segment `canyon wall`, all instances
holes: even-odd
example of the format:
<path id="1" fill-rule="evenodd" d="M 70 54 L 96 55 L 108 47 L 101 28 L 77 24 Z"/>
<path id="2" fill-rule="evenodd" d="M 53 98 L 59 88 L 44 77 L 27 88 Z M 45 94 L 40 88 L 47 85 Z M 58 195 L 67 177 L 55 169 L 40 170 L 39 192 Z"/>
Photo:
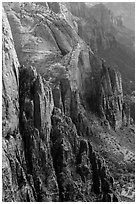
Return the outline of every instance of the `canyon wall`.
<path id="1" fill-rule="evenodd" d="M 114 180 L 109 171 L 104 159 L 94 150 L 94 146 L 89 138 L 93 135 L 92 129 L 86 115 L 88 111 L 96 114 L 109 129 L 116 130 L 127 124 L 130 119 L 123 101 L 123 93 L 120 73 L 114 69 L 107 66 L 103 60 L 99 58 L 83 40 L 77 34 L 77 21 L 64 5 L 60 3 L 56 5 L 52 4 L 18 3 L 4 3 L 3 18 L 2 24 L 3 28 L 3 70 L 2 74 L 3 92 L 2 113 L 3 157 L 2 175 L 3 177 L 3 201 L 25 201 L 29 202 L 68 201 L 119 201 L 119 197 L 113 188 Z"/>

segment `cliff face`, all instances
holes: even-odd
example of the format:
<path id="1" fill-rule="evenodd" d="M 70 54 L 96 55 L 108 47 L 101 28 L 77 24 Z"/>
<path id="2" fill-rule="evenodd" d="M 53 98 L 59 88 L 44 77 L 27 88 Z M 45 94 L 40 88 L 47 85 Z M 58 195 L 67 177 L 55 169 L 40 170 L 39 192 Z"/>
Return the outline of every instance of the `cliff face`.
<path id="1" fill-rule="evenodd" d="M 58 3 L 5 3 L 4 6 L 7 16 L 3 10 L 3 101 L 3 170 L 3 201 L 26 201 L 30 202 L 39 201 L 119 201 L 118 196 L 113 188 L 114 182 L 112 177 L 103 158 L 99 154 L 95 152 L 92 138 L 94 134 L 93 128 L 91 124 L 91 119 L 95 113 L 97 118 L 100 117 L 104 127 L 107 123 L 107 130 L 113 129 L 117 130 L 128 122 L 127 112 L 123 100 L 123 94 L 120 73 L 113 69 L 106 66 L 104 62 L 94 53 L 78 35 L 77 24 L 77 18 L 73 16 L 64 4 Z M 91 114 L 89 119 L 88 112 Z"/>
<path id="2" fill-rule="evenodd" d="M 121 77 L 119 73 L 112 69 L 106 69 L 104 66 L 103 70 L 103 74 L 101 84 L 101 107 L 103 107 L 103 111 L 101 112 L 105 113 L 106 118 L 110 123 L 110 125 L 116 129 L 121 127 L 122 125 L 123 118 L 122 114 L 123 110 L 123 94 L 121 81 Z"/>
<path id="3" fill-rule="evenodd" d="M 2 38 L 3 42 L 3 71 L 3 75 L 2 79 L 3 85 L 3 93 L 2 97 L 3 101 L 2 103 L 3 107 L 2 108 L 3 112 L 2 117 L 3 121 L 2 130 L 3 138 L 2 136 L 3 142 L 3 153 L 2 157 L 3 161 L 2 163 L 3 181 L 3 201 L 14 201 L 23 200 L 25 201 L 29 191 L 31 200 L 35 201 L 32 195 L 32 189 L 28 183 L 24 170 L 26 167 L 25 157 L 24 152 L 23 141 L 19 131 L 19 73 L 19 63 L 14 46 L 13 40 L 10 27 L 5 13 L 3 9 L 3 34 Z"/>
<path id="4" fill-rule="evenodd" d="M 17 129 L 19 121 L 18 122 L 18 117 L 17 113 L 19 109 L 18 98 L 19 97 L 18 92 L 18 87 L 19 83 L 18 76 L 18 72 L 19 62 L 17 58 L 16 52 L 14 48 L 13 40 L 10 28 L 6 15 L 3 10 L 3 36 L 2 40 L 3 44 L 3 59 L 2 63 L 3 67 L 3 111 L 3 122 L 5 134 L 6 135 L 8 131 L 13 132 Z"/>
<path id="5" fill-rule="evenodd" d="M 124 93 L 129 94 L 134 91 L 135 83 L 134 84 L 135 78 L 134 79 L 135 74 L 134 72 L 135 62 L 135 51 L 134 47 L 135 43 L 135 36 L 133 31 L 125 27 L 120 17 L 116 16 L 118 11 L 121 12 L 125 19 L 127 16 L 127 12 L 125 6 L 127 5 L 129 11 L 130 7 L 130 12 L 134 13 L 133 4 L 129 5 L 125 3 L 126 4 L 117 3 L 103 4 L 99 3 L 93 6 L 92 3 L 87 3 L 85 4 L 80 2 L 79 4 L 75 3 L 66 3 L 67 7 L 72 14 L 77 17 L 78 31 L 79 36 L 91 47 L 91 49 L 101 57 L 106 60 L 109 65 L 117 67 L 121 74 L 123 79 L 123 85 Z M 118 9 L 113 13 L 107 8 L 107 4 L 110 8 L 116 5 L 120 9 Z M 129 15 L 132 16 L 134 15 Z"/>
<path id="6" fill-rule="evenodd" d="M 68 105 L 64 109 L 70 111 L 71 92 L 77 92 L 80 98 L 86 98 L 92 109 L 100 113 L 100 105 L 103 110 L 104 115 L 108 120 L 113 120 L 115 118 L 119 120 L 113 124 L 114 128 L 117 128 L 117 122 L 121 127 L 122 121 L 122 93 L 121 76 L 117 73 L 109 74 L 107 66 L 103 71 L 103 66 L 100 60 L 86 45 L 84 41 L 80 39 L 77 33 L 72 26 L 72 22 L 76 23 L 69 11 L 64 9 L 65 5 L 59 4 L 58 12 L 52 14 L 55 8 L 54 3 L 49 4 L 50 9 L 49 11 L 48 5 L 42 7 L 43 11 L 39 5 L 31 4 L 29 3 L 21 5 L 18 2 L 17 5 L 12 4 L 10 8 L 6 8 L 10 24 L 13 31 L 13 36 L 20 63 L 26 66 L 34 64 L 38 72 L 48 78 L 48 81 L 56 72 L 56 80 L 59 83 L 63 93 L 63 103 Z M 103 100 L 107 100 L 108 104 L 111 103 L 108 108 L 102 106 Z M 113 113 L 111 117 L 108 109 L 112 112 L 115 108 L 115 113 Z M 59 76 L 62 69 L 65 76 Z M 108 100 L 116 100 L 117 105 Z M 69 20 L 65 21 L 64 17 L 69 16 Z M 118 94 L 120 95 L 120 99 L 116 99 Z M 17 18 L 19 14 L 23 16 Z M 64 101 L 66 97 L 69 101 Z M 120 107 L 120 114 L 119 111 L 118 102 Z M 102 84 L 98 83 L 101 79 Z M 31 11 L 34 15 L 30 14 Z M 18 4 L 18 9 L 16 8 Z"/>

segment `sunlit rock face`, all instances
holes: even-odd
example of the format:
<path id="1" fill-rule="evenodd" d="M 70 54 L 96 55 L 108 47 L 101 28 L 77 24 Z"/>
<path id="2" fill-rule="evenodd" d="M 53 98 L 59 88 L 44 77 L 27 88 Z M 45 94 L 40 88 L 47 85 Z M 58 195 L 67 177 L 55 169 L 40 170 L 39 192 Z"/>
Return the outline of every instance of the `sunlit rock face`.
<path id="1" fill-rule="evenodd" d="M 9 21 L 11 25 L 11 29 L 18 32 L 13 32 L 13 36 L 15 41 L 15 45 L 21 64 L 30 65 L 34 65 L 39 73 L 47 77 L 49 69 L 51 73 L 52 68 L 50 68 L 53 64 L 58 63 L 64 66 L 64 72 L 66 76 L 63 80 L 58 78 L 59 84 L 60 82 L 64 93 L 69 100 L 65 103 L 69 106 L 71 96 L 71 92 L 77 91 L 81 98 L 87 98 L 91 105 L 91 109 L 95 109 L 99 110 L 100 102 L 104 99 L 100 99 L 99 92 L 104 92 L 106 100 L 108 100 L 108 96 L 113 95 L 114 100 L 116 99 L 118 91 L 112 90 L 108 92 L 107 87 L 101 87 L 106 86 L 110 87 L 113 82 L 113 86 L 121 86 L 121 79 L 119 79 L 118 74 L 114 74 L 112 82 L 111 81 L 109 78 L 108 73 L 103 70 L 103 77 L 102 74 L 102 68 L 101 61 L 94 54 L 81 38 L 80 39 L 76 32 L 70 24 L 65 21 L 64 16 L 69 16 L 72 21 L 72 16 L 69 12 L 66 6 L 66 11 L 64 12 L 65 5 L 54 3 L 50 3 L 42 5 L 31 3 L 19 3 L 15 5 L 12 3 L 10 9 L 6 8 L 7 10 Z M 112 116 L 106 116 L 108 120 L 111 118 L 118 121 L 114 122 L 119 124 L 120 127 L 122 123 L 122 109 L 120 108 L 120 113 L 112 114 Z M 101 3 L 100 8 L 101 12 L 106 13 L 106 9 Z M 54 68 L 52 72 L 59 72 L 60 68 Z M 122 101 L 122 90 L 120 90 L 121 95 L 121 99 L 117 99 L 120 101 L 120 105 L 121 106 Z M 111 115 L 111 113 L 107 113 L 106 106 L 105 108 L 104 114 Z M 81 3 L 77 9 L 79 14 L 81 7 Z M 110 112 L 115 107 L 109 106 Z M 93 11 L 99 13 L 98 8 Z M 24 16 L 16 18 L 19 14 Z M 98 82 L 102 79 L 102 85 Z M 61 80 L 66 81 L 66 82 L 61 83 Z M 114 20 L 109 17 L 107 18 L 112 20 Z M 70 110 L 70 107 L 65 108 Z M 51 76 L 49 73 L 49 78 Z M 66 88 L 66 83 L 68 84 Z M 68 6 L 72 6 L 71 4 Z M 57 9 L 55 12 L 55 8 Z M 115 89 L 119 89 L 118 87 Z M 115 102 L 118 104 L 119 102 Z M 121 122 L 119 123 L 119 119 Z M 113 123 L 112 121 L 109 123 Z M 111 126 L 115 126 L 115 124 Z M 67 93 L 66 95 L 65 90 Z"/>
<path id="2" fill-rule="evenodd" d="M 114 188 L 114 180 L 103 157 L 97 152 L 95 138 L 105 126 L 105 131 L 116 131 L 122 128 L 126 125 L 130 125 L 130 111 L 123 99 L 122 81 L 120 73 L 106 64 L 79 35 L 79 27 L 78 29 L 79 18 L 73 15 L 70 11 L 71 4 L 63 3 L 48 3 L 44 2 L 28 3 L 4 3 L 3 18 L 3 74 L 2 78 L 3 86 L 3 113 L 2 117 L 3 121 L 3 201 L 51 202 L 62 201 L 113 201 L 120 201 L 119 197 Z M 74 8 L 78 14 L 82 4 L 78 4 L 78 9 L 74 3 Z M 92 124 L 99 124 L 96 131 Z"/>
<path id="3" fill-rule="evenodd" d="M 110 68 L 106 69 L 104 66 L 104 72 L 106 72 L 106 74 L 102 77 L 101 88 L 101 101 L 103 109 L 103 113 L 105 113 L 106 118 L 110 123 L 110 125 L 116 129 L 121 127 L 122 126 L 123 116 L 122 114 L 123 110 L 123 93 L 122 88 L 121 77 L 119 73 L 114 70 L 108 69 Z"/>
<path id="4" fill-rule="evenodd" d="M 3 166 L 2 170 L 3 176 L 3 201 L 28 201 L 32 202 L 37 200 L 42 201 L 54 201 L 58 200 L 58 187 L 53 167 L 49 144 L 51 124 L 50 119 L 54 105 L 52 95 L 50 88 L 43 83 L 41 76 L 38 76 L 36 70 L 30 67 L 30 69 L 21 69 L 19 75 L 19 62 L 14 47 L 13 40 L 9 24 L 6 15 L 3 10 L 3 83 L 3 153 Z M 45 183 L 45 179 L 47 180 L 45 189 L 43 182 Z M 42 171 L 40 166 L 45 170 Z M 48 175 L 45 174 L 46 170 Z"/>
<path id="5" fill-rule="evenodd" d="M 18 201 L 27 201 L 27 196 L 30 201 L 36 201 L 33 195 L 33 191 L 27 180 L 25 172 L 26 168 L 26 164 L 24 152 L 23 141 L 19 131 L 19 116 L 20 112 L 19 107 L 19 62 L 16 53 L 9 23 L 5 13 L 3 9 L 3 19 L 2 23 L 3 29 L 3 34 L 2 38 L 3 42 L 3 56 L 2 54 L 3 74 L 2 78 L 3 86 L 3 92 L 2 111 L 3 109 L 2 118 L 3 122 L 2 127 L 2 144 L 3 148 L 2 157 L 2 167 L 3 189 L 3 201 L 11 201 L 9 202 Z"/>
<path id="6" fill-rule="evenodd" d="M 18 114 L 19 110 L 18 97 L 18 84 L 19 86 L 18 72 L 19 62 L 17 58 L 16 52 L 15 52 L 13 40 L 10 28 L 9 23 L 6 17 L 4 10 L 3 11 L 3 34 L 2 38 L 3 42 L 3 57 L 2 61 L 3 69 L 3 113 L 3 123 L 4 127 L 3 131 L 5 132 L 5 136 L 10 130 L 10 132 L 14 132 L 14 130 L 16 130 L 18 126 Z"/>

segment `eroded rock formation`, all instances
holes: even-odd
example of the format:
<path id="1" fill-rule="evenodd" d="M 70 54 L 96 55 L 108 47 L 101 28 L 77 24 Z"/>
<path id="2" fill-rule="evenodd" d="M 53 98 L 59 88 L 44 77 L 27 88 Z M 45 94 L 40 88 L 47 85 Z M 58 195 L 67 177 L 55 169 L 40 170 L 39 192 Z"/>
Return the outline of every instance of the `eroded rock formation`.
<path id="1" fill-rule="evenodd" d="M 123 100 L 123 95 L 121 77 L 119 72 L 105 65 L 105 64 L 78 35 L 77 30 L 77 19 L 70 13 L 65 5 L 60 3 L 41 3 L 4 3 L 6 14 L 3 10 L 3 94 L 3 113 L 2 117 L 3 121 L 3 165 L 2 169 L 3 177 L 3 201 L 26 201 L 30 202 L 67 201 L 119 201 L 119 197 L 113 187 L 114 183 L 113 178 L 110 173 L 104 159 L 94 150 L 94 146 L 92 142 L 93 130 L 87 116 L 88 111 L 94 113 L 106 124 L 108 129 L 112 129 L 116 130 L 126 124 L 129 120 Z"/>

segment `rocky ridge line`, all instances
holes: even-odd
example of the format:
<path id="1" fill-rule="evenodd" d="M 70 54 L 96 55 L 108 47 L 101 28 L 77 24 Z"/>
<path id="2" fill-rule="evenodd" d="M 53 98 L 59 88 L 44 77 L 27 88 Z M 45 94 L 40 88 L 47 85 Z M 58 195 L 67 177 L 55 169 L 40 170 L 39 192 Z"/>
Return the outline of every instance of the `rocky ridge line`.
<path id="1" fill-rule="evenodd" d="M 3 197 L 3 201 L 68 201 L 118 201 L 119 199 L 113 188 L 114 181 L 107 168 L 104 159 L 93 150 L 93 144 L 85 138 L 87 136 L 91 137 L 93 133 L 85 116 L 86 111 L 86 107 L 96 111 L 107 123 L 109 128 L 117 129 L 127 122 L 127 117 L 125 113 L 123 102 L 123 95 L 121 83 L 121 77 L 119 73 L 105 66 L 80 38 L 76 44 L 75 38 L 76 36 L 76 31 L 72 31 L 72 26 L 67 26 L 70 35 L 69 39 L 69 43 L 65 41 L 63 36 L 65 27 L 58 31 L 59 24 L 67 25 L 67 22 L 58 17 L 57 19 L 50 16 L 50 22 L 57 22 L 56 27 L 50 27 L 54 41 L 58 44 L 63 57 L 60 62 L 51 64 L 43 75 L 44 79 L 39 73 L 39 67 L 28 66 L 20 65 L 19 64 L 14 45 L 11 32 L 9 24 L 6 15 L 3 10 L 3 103 Z M 57 42 L 57 38 L 62 40 Z M 100 86 L 99 79 L 102 81 Z"/>

